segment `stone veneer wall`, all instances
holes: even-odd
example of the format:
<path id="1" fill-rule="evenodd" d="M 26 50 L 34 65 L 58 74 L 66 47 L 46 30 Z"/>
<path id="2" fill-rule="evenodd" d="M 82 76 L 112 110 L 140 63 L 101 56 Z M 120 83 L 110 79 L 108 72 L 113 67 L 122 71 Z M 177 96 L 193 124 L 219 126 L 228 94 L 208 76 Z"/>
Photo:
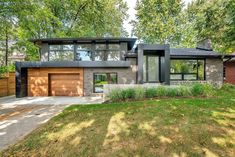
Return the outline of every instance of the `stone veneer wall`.
<path id="1" fill-rule="evenodd" d="M 206 64 L 205 68 L 206 72 L 205 71 L 206 76 L 206 80 L 204 81 L 170 81 L 170 84 L 173 85 L 187 85 L 195 83 L 207 83 L 205 82 L 211 83 L 216 86 L 219 87 L 221 87 L 223 83 L 223 61 L 222 59 L 214 58 L 210 58 L 206 59 Z"/>
<path id="2" fill-rule="evenodd" d="M 212 58 L 210 59 L 206 59 L 206 81 L 215 85 L 219 87 L 221 87 L 223 83 L 223 60 L 221 59 Z"/>
<path id="3" fill-rule="evenodd" d="M 131 65 L 130 68 L 84 68 L 84 96 L 94 96 L 103 95 L 99 93 L 93 93 L 93 81 L 94 73 L 104 73 L 113 72 L 117 73 L 118 77 L 118 84 L 136 84 L 136 77 L 137 71 L 136 58 L 130 58 L 126 59 L 131 61 Z"/>

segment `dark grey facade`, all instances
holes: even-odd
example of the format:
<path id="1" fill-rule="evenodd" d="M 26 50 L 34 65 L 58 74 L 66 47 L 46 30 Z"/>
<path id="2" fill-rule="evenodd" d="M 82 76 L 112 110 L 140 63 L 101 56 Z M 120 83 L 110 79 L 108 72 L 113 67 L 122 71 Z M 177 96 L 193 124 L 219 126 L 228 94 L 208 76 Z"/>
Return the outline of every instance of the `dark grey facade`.
<path id="1" fill-rule="evenodd" d="M 135 46 L 136 38 L 75 38 L 71 39 L 63 38 L 59 38 L 55 39 L 36 39 L 31 41 L 38 45 L 40 53 L 40 61 L 34 62 L 16 62 L 16 97 L 21 97 L 28 96 L 28 69 L 37 68 L 84 68 L 84 95 L 89 96 L 95 94 L 93 91 L 96 83 L 93 77 L 106 77 L 105 74 L 113 73 L 117 79 L 115 83 L 120 84 L 128 84 L 132 83 L 136 84 L 153 83 L 159 83 L 169 85 L 173 82 L 189 80 L 194 80 L 206 81 L 208 79 L 221 84 L 221 70 L 210 72 L 210 67 L 217 67 L 214 69 L 220 69 L 222 65 L 222 56 L 211 50 L 195 49 L 171 49 L 169 44 L 162 45 L 156 44 L 139 44 Z M 186 66 L 178 67 L 182 62 Z M 214 79 L 214 76 L 220 77 L 218 79 Z M 187 69 L 187 65 L 192 67 Z M 104 72 L 104 76 L 100 75 Z M 99 85 L 96 85 L 98 90 Z M 108 74 L 107 77 L 111 77 Z"/>

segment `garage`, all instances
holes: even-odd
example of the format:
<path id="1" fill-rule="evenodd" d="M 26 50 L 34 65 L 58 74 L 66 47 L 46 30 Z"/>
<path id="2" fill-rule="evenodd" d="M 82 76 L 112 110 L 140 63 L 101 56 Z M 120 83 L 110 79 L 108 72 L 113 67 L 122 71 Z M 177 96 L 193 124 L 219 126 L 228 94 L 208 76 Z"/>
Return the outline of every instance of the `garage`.
<path id="1" fill-rule="evenodd" d="M 83 96 L 83 68 L 31 68 L 29 69 L 28 70 L 28 96 Z"/>
<path id="2" fill-rule="evenodd" d="M 49 96 L 82 96 L 82 87 L 81 85 L 82 83 L 80 78 L 80 74 L 49 74 Z"/>

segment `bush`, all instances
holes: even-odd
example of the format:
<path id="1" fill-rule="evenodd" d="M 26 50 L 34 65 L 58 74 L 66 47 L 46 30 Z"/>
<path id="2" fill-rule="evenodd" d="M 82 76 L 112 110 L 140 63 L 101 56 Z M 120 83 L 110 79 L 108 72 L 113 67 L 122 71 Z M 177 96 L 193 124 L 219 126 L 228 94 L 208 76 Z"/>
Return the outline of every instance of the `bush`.
<path id="1" fill-rule="evenodd" d="M 119 101 L 123 99 L 122 95 L 121 94 L 120 89 L 115 89 L 113 90 L 109 93 L 108 98 L 112 101 Z"/>
<path id="2" fill-rule="evenodd" d="M 178 93 L 177 88 L 178 87 L 170 87 L 166 89 L 166 96 L 173 97 L 178 96 L 177 93 Z"/>
<path id="3" fill-rule="evenodd" d="M 164 86 L 161 86 L 157 87 L 157 96 L 162 97 L 162 96 L 166 96 L 166 87 Z"/>
<path id="4" fill-rule="evenodd" d="M 158 92 L 157 88 L 147 88 L 145 92 L 145 93 L 146 98 L 152 98 L 157 96 L 157 90 Z"/>
<path id="5" fill-rule="evenodd" d="M 207 96 L 211 96 L 215 95 L 215 91 L 216 91 L 212 85 L 207 83 L 208 84 L 202 84 L 203 90 L 203 94 L 201 95 Z"/>
<path id="6" fill-rule="evenodd" d="M 192 91 L 190 87 L 184 86 L 180 86 L 178 89 L 179 94 L 177 95 L 180 96 L 192 96 Z"/>
<path id="7" fill-rule="evenodd" d="M 122 99 L 128 99 L 135 98 L 135 92 L 134 88 L 130 88 L 122 90 L 121 91 L 121 95 Z"/>
<path id="8" fill-rule="evenodd" d="M 192 95 L 195 96 L 202 95 L 203 93 L 203 85 L 201 84 L 195 83 L 197 84 L 193 84 L 192 87 Z"/>
<path id="9" fill-rule="evenodd" d="M 145 98 L 145 88 L 139 87 L 137 88 L 135 88 L 135 99 L 138 99 L 136 100 L 141 99 Z"/>
<path id="10" fill-rule="evenodd" d="M 222 89 L 228 91 L 232 89 L 235 89 L 235 85 L 227 83 L 224 83 L 222 87 Z"/>
<path id="11" fill-rule="evenodd" d="M 194 84 L 190 86 L 161 86 L 149 88 L 139 87 L 135 87 L 124 89 L 115 89 L 110 92 L 108 96 L 109 97 L 111 101 L 119 101 L 124 100 L 133 99 L 137 100 L 145 98 L 167 97 L 172 97 L 185 96 L 183 97 L 192 96 L 212 96 L 214 95 L 216 90 L 214 88 L 211 84 Z"/>

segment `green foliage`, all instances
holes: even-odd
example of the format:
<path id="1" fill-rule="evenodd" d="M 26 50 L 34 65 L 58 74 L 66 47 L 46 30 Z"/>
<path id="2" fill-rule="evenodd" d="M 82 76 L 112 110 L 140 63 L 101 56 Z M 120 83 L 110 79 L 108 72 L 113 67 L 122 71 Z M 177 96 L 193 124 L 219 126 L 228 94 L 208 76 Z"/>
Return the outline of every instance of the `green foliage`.
<path id="1" fill-rule="evenodd" d="M 109 94 L 108 96 L 110 100 L 114 101 L 118 101 L 123 100 L 122 94 L 120 90 L 121 89 L 113 89 Z"/>
<path id="2" fill-rule="evenodd" d="M 192 90 L 187 86 L 181 86 L 178 88 L 179 96 L 187 96 L 185 97 L 189 96 L 192 96 Z"/>
<path id="3" fill-rule="evenodd" d="M 145 98 L 145 88 L 139 87 L 138 87 L 134 89 L 135 91 L 135 98 L 136 100 Z"/>
<path id="4" fill-rule="evenodd" d="M 121 97 L 124 99 L 131 99 L 135 98 L 135 90 L 132 88 L 127 88 L 129 89 L 122 90 L 121 93 Z"/>
<path id="5" fill-rule="evenodd" d="M 4 76 L 6 73 L 10 72 L 14 72 L 15 70 L 15 64 L 11 64 L 7 66 L 1 66 L 0 69 L 0 76 Z"/>
<path id="6" fill-rule="evenodd" d="M 192 92 L 193 96 L 202 95 L 203 93 L 203 85 L 201 84 L 195 83 L 197 84 L 192 85 Z"/>
<path id="7" fill-rule="evenodd" d="M 41 38 L 75 37 L 87 37 L 122 36 L 127 36 L 126 32 L 122 25 L 127 16 L 126 12 L 128 8 L 126 2 L 123 0 L 102 0 L 97 1 L 91 0 L 39 0 L 4 0 L 0 2 L 0 40 L 12 40 L 17 42 L 19 48 L 25 47 L 27 56 L 26 60 L 38 60 L 39 57 L 38 48 L 33 45 L 28 39 Z"/>
<path id="8" fill-rule="evenodd" d="M 146 0 L 142 1 L 138 1 L 136 9 L 137 11 L 137 20 L 132 22 L 132 23 L 134 27 L 134 34 L 141 39 L 148 43 L 159 43 L 163 44 L 168 42 L 177 42 L 177 38 L 180 37 L 178 33 L 180 28 L 180 24 L 181 18 L 180 13 L 183 6 L 181 0 L 176 1 L 162 0 Z"/>
<path id="9" fill-rule="evenodd" d="M 108 98 L 112 101 L 123 101 L 133 99 L 133 100 L 137 100 L 147 98 L 169 97 L 180 97 L 199 96 L 205 96 L 207 97 L 214 96 L 216 91 L 214 87 L 210 84 L 201 84 L 197 83 L 190 86 L 161 86 L 149 88 L 138 87 L 134 87 L 125 89 L 115 89 L 111 91 L 108 95 Z"/>
<path id="10" fill-rule="evenodd" d="M 167 90 L 165 86 L 159 86 L 157 89 L 157 96 L 161 97 L 166 96 Z"/>
<path id="11" fill-rule="evenodd" d="M 231 53 L 235 51 L 235 35 L 234 37 L 235 31 L 235 1 L 233 0 L 212 0 L 208 1 L 196 0 L 190 4 L 186 10 L 186 12 L 188 16 L 188 20 L 192 22 L 192 25 L 193 29 L 197 31 L 197 36 L 198 40 L 209 39 L 211 39 L 213 44 L 213 48 L 217 51 L 223 53 Z"/>
<path id="12" fill-rule="evenodd" d="M 157 88 L 147 88 L 145 92 L 145 93 L 146 98 L 152 98 L 157 96 L 157 90 L 158 92 Z"/>
<path id="13" fill-rule="evenodd" d="M 231 89 L 235 89 L 235 85 L 227 83 L 224 83 L 222 87 L 223 90 L 229 91 Z"/>
<path id="14" fill-rule="evenodd" d="M 231 53 L 235 51 L 235 0 L 212 0 L 208 1 L 204 0 L 193 0 L 189 5 L 184 8 L 182 0 L 173 1 L 165 0 L 143 0 L 137 2 L 136 8 L 137 12 L 136 16 L 137 16 L 136 20 L 132 22 L 134 28 L 133 31 L 134 35 L 135 35 L 142 40 L 147 43 L 170 43 L 172 47 L 187 47 L 192 48 L 196 47 L 196 43 L 205 39 L 212 39 L 212 45 L 215 51 L 223 53 Z"/>
<path id="15" fill-rule="evenodd" d="M 178 91 L 177 87 L 170 87 L 166 89 L 166 95 L 164 96 L 173 97 L 178 96 Z"/>

